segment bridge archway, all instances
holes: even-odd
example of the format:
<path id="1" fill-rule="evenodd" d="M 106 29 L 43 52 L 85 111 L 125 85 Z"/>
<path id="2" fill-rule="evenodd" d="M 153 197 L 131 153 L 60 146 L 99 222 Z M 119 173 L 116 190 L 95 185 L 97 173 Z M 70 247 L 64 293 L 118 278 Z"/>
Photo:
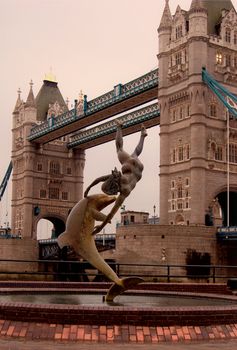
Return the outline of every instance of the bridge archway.
<path id="1" fill-rule="evenodd" d="M 208 208 L 205 219 L 205 224 L 208 226 L 227 226 L 227 192 L 224 188 L 224 190 L 219 191 L 214 197 Z M 237 190 L 231 190 L 229 193 L 229 222 L 230 226 L 237 226 Z"/>
<path id="2" fill-rule="evenodd" d="M 229 220 L 230 226 L 237 226 L 237 191 L 230 191 L 229 196 Z M 223 191 L 217 195 L 217 198 L 221 208 L 222 214 L 222 224 L 223 226 L 227 226 L 227 191 Z"/>
<path id="3" fill-rule="evenodd" d="M 37 223 L 37 231 L 36 229 L 37 235 L 37 239 L 44 239 L 57 238 L 61 233 L 65 231 L 65 225 L 64 221 L 60 218 L 52 216 L 48 215 L 50 216 L 45 216 L 41 218 L 40 219 Z"/>

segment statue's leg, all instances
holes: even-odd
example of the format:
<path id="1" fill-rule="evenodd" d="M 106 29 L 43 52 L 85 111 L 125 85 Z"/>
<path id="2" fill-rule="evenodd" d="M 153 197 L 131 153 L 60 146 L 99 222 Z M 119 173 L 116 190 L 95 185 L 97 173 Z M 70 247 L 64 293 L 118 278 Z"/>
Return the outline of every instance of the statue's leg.
<path id="1" fill-rule="evenodd" d="M 122 128 L 122 124 L 117 120 L 116 119 L 117 128 L 115 140 L 117 152 L 122 151 L 123 149 L 123 141 Z"/>
<path id="2" fill-rule="evenodd" d="M 132 155 L 135 156 L 139 156 L 141 153 L 143 149 L 144 141 L 144 140 L 147 135 L 146 129 L 144 125 L 142 125 L 141 130 L 141 134 L 139 142 L 134 151 Z"/>

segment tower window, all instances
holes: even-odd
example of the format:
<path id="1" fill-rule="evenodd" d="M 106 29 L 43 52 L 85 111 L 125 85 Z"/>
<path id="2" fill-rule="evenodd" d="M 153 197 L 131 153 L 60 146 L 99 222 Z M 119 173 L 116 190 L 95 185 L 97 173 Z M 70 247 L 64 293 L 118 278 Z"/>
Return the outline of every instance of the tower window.
<path id="1" fill-rule="evenodd" d="M 60 174 L 60 164 L 57 162 L 52 161 L 51 163 L 50 161 L 50 167 L 49 172 L 52 174 Z"/>
<path id="2" fill-rule="evenodd" d="M 43 168 L 42 163 L 38 163 L 37 166 L 37 171 L 40 171 L 41 172 Z"/>
<path id="3" fill-rule="evenodd" d="M 176 161 L 176 150 L 174 149 L 172 153 L 172 162 L 175 163 Z"/>
<path id="4" fill-rule="evenodd" d="M 175 122 L 176 120 L 176 110 L 173 110 L 172 117 L 172 121 Z"/>
<path id="5" fill-rule="evenodd" d="M 189 160 L 190 158 L 190 147 L 189 143 L 186 147 L 186 159 Z"/>
<path id="6" fill-rule="evenodd" d="M 227 54 L 226 57 L 226 66 L 230 67 L 231 65 L 231 55 Z"/>
<path id="7" fill-rule="evenodd" d="M 49 199 L 59 199 L 59 189 L 57 188 L 49 188 Z"/>
<path id="8" fill-rule="evenodd" d="M 233 63 L 234 61 L 234 67 L 237 68 L 237 57 L 235 55 L 234 59 Z"/>
<path id="9" fill-rule="evenodd" d="M 221 53 L 217 53 L 216 56 L 216 63 L 218 64 L 222 64 L 222 54 Z"/>
<path id="10" fill-rule="evenodd" d="M 178 52 L 175 56 L 175 64 L 178 65 L 182 63 L 182 57 L 181 52 Z"/>
<path id="11" fill-rule="evenodd" d="M 72 171 L 72 170 L 69 166 L 66 171 L 67 173 L 67 175 L 71 175 Z"/>
<path id="12" fill-rule="evenodd" d="M 234 43 L 236 46 L 237 42 L 237 32 L 235 30 L 234 35 Z"/>
<path id="13" fill-rule="evenodd" d="M 183 35 L 182 25 L 180 25 L 176 27 L 176 39 L 178 39 L 182 37 Z"/>
<path id="14" fill-rule="evenodd" d="M 232 163 L 237 163 L 237 145 L 235 144 L 230 144 L 229 147 L 229 161 Z"/>
<path id="15" fill-rule="evenodd" d="M 187 105 L 187 117 L 191 116 L 190 115 L 190 107 L 191 106 Z"/>
<path id="16" fill-rule="evenodd" d="M 46 198 L 46 190 L 42 189 L 40 191 L 40 198 Z"/>
<path id="17" fill-rule="evenodd" d="M 181 145 L 178 150 L 178 161 L 183 161 L 183 148 Z"/>
<path id="18" fill-rule="evenodd" d="M 226 42 L 230 43 L 231 41 L 231 30 L 228 28 L 227 27 L 225 34 L 225 38 Z"/>
<path id="19" fill-rule="evenodd" d="M 62 200 L 68 200 L 68 192 L 62 192 Z"/>
<path id="20" fill-rule="evenodd" d="M 216 106 L 213 102 L 210 106 L 210 116 L 212 117 L 216 117 L 216 113 L 217 115 L 216 110 Z"/>
<path id="21" fill-rule="evenodd" d="M 183 108 L 181 106 L 180 111 L 180 120 L 183 119 Z"/>
<path id="22" fill-rule="evenodd" d="M 223 159 L 223 153 L 222 148 L 223 147 L 219 146 L 216 148 L 215 155 L 215 160 L 222 161 Z"/>
<path id="23" fill-rule="evenodd" d="M 183 193 L 182 189 L 182 185 L 179 185 L 178 187 L 177 196 L 178 198 L 182 198 L 183 194 L 182 191 Z"/>

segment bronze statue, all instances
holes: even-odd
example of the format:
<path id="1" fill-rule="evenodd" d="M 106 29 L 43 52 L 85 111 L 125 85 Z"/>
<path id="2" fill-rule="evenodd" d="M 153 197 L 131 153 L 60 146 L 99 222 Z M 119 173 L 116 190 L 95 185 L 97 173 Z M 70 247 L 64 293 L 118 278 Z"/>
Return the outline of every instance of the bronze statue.
<path id="1" fill-rule="evenodd" d="M 87 189 L 84 194 L 84 198 L 75 205 L 71 211 L 67 219 L 65 232 L 58 237 L 58 243 L 61 248 L 68 245 L 72 247 L 76 252 L 89 262 L 112 281 L 114 282 L 107 294 L 106 301 L 113 301 L 114 297 L 122 293 L 129 288 L 141 283 L 143 279 L 136 277 L 119 278 L 110 266 L 106 263 L 97 250 L 93 236 L 103 228 L 106 224 L 110 222 L 114 215 L 136 185 L 142 176 L 143 166 L 138 157 L 141 153 L 143 148 L 144 139 L 147 135 L 145 127 L 142 125 L 140 141 L 131 156 L 123 148 L 122 124 L 117 121 L 116 146 L 118 158 L 122 166 L 121 173 L 115 168 L 110 175 L 103 176 L 96 179 L 92 183 Z M 103 181 L 102 188 L 103 194 L 87 195 L 91 187 L 99 183 Z M 113 202 L 115 202 L 110 212 L 107 216 L 100 211 Z M 102 221 L 101 225 L 95 227 L 95 221 Z M 118 198 L 114 195 L 119 193 Z"/>

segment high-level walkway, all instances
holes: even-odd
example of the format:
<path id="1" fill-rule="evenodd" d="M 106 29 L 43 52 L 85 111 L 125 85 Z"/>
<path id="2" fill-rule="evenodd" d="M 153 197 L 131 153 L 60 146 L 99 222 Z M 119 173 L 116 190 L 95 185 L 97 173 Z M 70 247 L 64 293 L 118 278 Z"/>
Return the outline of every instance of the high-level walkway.
<path id="1" fill-rule="evenodd" d="M 119 84 L 114 87 L 114 89 L 90 101 L 84 100 L 83 112 L 79 114 L 77 112 L 77 107 L 59 116 L 50 118 L 43 123 L 34 127 L 28 137 L 29 141 L 33 141 L 37 143 L 46 143 L 52 141 L 61 137 L 92 125 L 119 114 L 157 99 L 158 83 L 158 69 L 156 69 L 136 79 L 125 84 Z"/>

